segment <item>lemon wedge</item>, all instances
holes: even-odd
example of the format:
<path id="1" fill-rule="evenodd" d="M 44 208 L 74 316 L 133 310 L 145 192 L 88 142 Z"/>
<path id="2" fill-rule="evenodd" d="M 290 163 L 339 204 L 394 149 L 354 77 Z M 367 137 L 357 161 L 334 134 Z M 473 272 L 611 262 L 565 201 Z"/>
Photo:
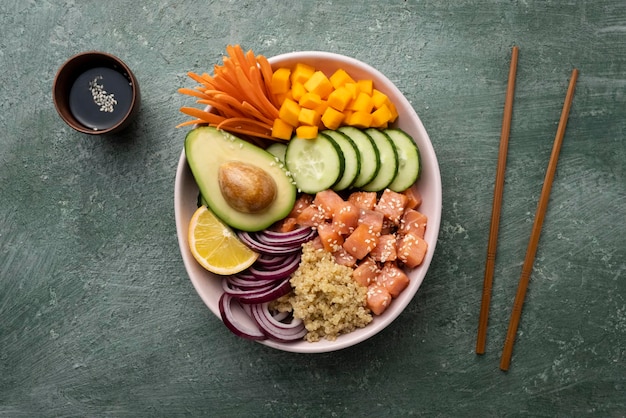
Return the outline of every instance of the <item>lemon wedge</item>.
<path id="1" fill-rule="evenodd" d="M 259 255 L 243 244 L 232 230 L 215 216 L 206 206 L 200 206 L 193 215 L 189 223 L 188 242 L 192 254 L 199 264 L 209 271 L 221 275 L 230 275 L 243 271 L 254 263 Z"/>

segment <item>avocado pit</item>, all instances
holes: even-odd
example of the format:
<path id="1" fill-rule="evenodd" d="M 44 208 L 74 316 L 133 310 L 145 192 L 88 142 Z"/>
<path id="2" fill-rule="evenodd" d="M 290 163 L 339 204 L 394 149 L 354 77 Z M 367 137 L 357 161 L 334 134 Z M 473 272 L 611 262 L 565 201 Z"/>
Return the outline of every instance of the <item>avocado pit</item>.
<path id="1" fill-rule="evenodd" d="M 273 178 L 264 170 L 257 166 L 247 163 L 239 161 L 227 161 L 220 165 L 218 171 L 218 181 L 220 190 L 226 202 L 234 209 L 240 212 L 247 213 L 258 213 L 263 211 L 269 207 L 275 200 L 277 192 L 277 187 Z"/>

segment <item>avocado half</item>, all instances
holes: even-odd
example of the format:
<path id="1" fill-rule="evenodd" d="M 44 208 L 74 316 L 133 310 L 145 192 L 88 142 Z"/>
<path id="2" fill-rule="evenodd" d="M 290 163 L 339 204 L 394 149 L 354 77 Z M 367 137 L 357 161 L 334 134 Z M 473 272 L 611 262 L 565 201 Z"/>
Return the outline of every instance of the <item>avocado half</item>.
<path id="1" fill-rule="evenodd" d="M 187 161 L 202 196 L 209 207 L 221 220 L 233 228 L 245 231 L 257 231 L 265 229 L 288 215 L 294 206 L 296 195 L 296 188 L 291 177 L 273 155 L 261 148 L 222 130 L 207 126 L 202 126 L 192 130 L 186 135 L 184 148 Z M 250 213 L 240 211 L 232 207 L 222 193 L 218 178 L 220 168 L 224 163 L 240 162 L 252 165 L 266 172 L 275 182 L 277 193 L 271 204 L 261 211 Z"/>

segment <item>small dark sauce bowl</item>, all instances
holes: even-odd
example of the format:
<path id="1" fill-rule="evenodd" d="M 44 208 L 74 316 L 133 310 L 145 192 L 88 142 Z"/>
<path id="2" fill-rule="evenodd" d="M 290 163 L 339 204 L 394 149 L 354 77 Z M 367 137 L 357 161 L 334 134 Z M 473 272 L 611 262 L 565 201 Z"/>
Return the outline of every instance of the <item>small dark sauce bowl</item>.
<path id="1" fill-rule="evenodd" d="M 57 72 L 53 85 L 53 101 L 56 109 L 60 116 L 71 128 L 83 133 L 93 135 L 99 135 L 115 133 L 119 132 L 128 126 L 139 111 L 140 103 L 140 94 L 139 85 L 134 75 L 128 66 L 120 59 L 107 53 L 94 51 L 90 51 L 75 55 L 65 62 Z M 75 81 L 80 75 L 89 70 L 98 67 L 110 68 L 118 72 L 128 79 L 132 92 L 130 105 L 127 112 L 121 120 L 110 126 L 97 130 L 84 125 L 75 117 L 70 108 L 70 92 Z"/>

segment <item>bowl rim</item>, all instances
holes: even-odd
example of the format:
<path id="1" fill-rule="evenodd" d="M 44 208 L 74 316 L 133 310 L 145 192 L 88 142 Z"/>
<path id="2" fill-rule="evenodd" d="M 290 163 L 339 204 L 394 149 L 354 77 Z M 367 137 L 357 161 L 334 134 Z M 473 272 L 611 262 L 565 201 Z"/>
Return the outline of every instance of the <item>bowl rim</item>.
<path id="1" fill-rule="evenodd" d="M 391 93 L 401 106 L 396 105 L 411 116 L 413 130 L 419 133 L 420 145 L 419 143 L 421 158 L 429 162 L 429 166 L 423 168 L 421 179 L 428 175 L 428 189 L 434 189 L 434 194 L 428 198 L 428 204 L 434 208 L 434 214 L 429 215 L 427 231 L 429 249 L 422 264 L 408 273 L 412 282 L 409 286 L 382 316 L 374 317 L 373 321 L 365 327 L 340 336 L 334 341 L 323 340 L 313 343 L 302 341 L 285 343 L 269 340 L 255 341 L 263 345 L 283 351 L 298 353 L 323 353 L 341 350 L 360 343 L 376 335 L 397 319 L 413 299 L 422 284 L 434 255 L 441 222 L 442 200 L 441 176 L 437 158 L 428 134 L 419 117 L 408 100 L 391 80 L 375 68 L 357 59 L 336 53 L 312 50 L 286 53 L 267 58 L 272 66 L 314 60 L 323 60 L 339 61 L 341 67 L 349 66 L 365 74 L 374 75 L 374 78 L 384 82 L 384 93 Z M 210 296 L 203 291 L 200 279 L 193 274 L 201 269 L 190 254 L 187 241 L 187 222 L 183 222 L 182 215 L 185 210 L 183 199 L 185 193 L 183 181 L 191 175 L 186 159 L 184 146 L 177 165 L 174 197 L 177 234 L 179 245 L 186 271 L 195 289 L 205 304 L 221 322 L 221 317 L 216 303 L 212 302 Z M 215 276 L 204 270 L 202 276 Z M 417 138 L 413 136 L 417 143 Z"/>
<path id="2" fill-rule="evenodd" d="M 101 135 L 116 132 L 127 126 L 133 115 L 137 112 L 140 102 L 140 94 L 139 85 L 135 76 L 131 69 L 123 60 L 116 56 L 109 53 L 95 50 L 91 50 L 78 53 L 67 59 L 59 68 L 53 80 L 52 89 L 52 98 L 56 111 L 64 122 L 73 129 L 79 132 L 91 135 Z M 77 72 L 76 67 L 83 69 L 92 66 L 89 62 L 111 64 L 119 66 L 130 80 L 131 83 L 132 95 L 131 103 L 126 113 L 119 122 L 106 129 L 93 130 L 80 123 L 71 113 L 69 109 L 67 93 L 68 88 L 76 77 Z"/>

